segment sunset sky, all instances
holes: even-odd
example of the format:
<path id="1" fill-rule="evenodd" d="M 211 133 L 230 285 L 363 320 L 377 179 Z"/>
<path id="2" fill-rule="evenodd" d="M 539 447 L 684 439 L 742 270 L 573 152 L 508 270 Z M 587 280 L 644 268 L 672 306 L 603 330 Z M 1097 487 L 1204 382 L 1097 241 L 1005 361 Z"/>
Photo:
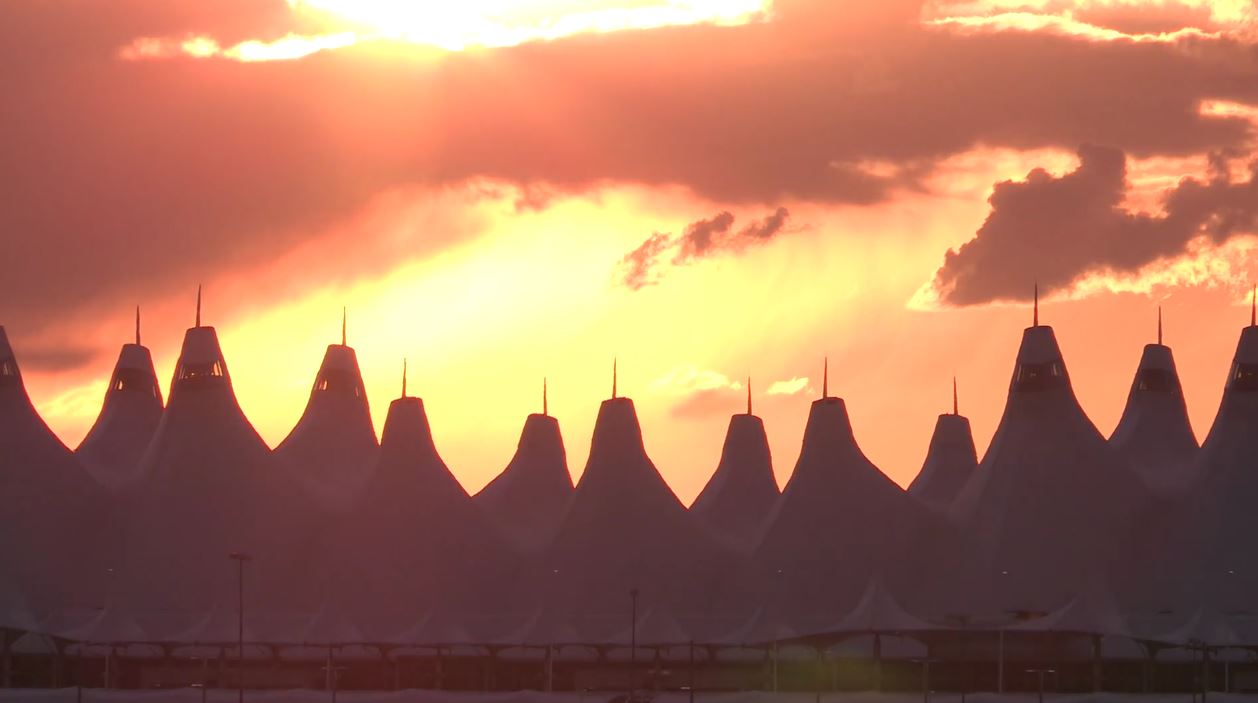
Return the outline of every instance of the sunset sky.
<path id="1" fill-rule="evenodd" d="M 276 445 L 299 418 L 326 344 L 339 340 L 343 305 L 379 430 L 408 358 L 411 393 L 424 397 L 441 454 L 469 491 L 478 490 L 509 461 L 526 413 L 539 411 L 543 376 L 567 444 L 571 471 L 581 473 L 598 404 L 610 394 L 612 358 L 619 360 L 621 394 L 635 398 L 649 453 L 682 500 L 690 502 L 715 468 L 729 415 L 743 410 L 747 375 L 768 430 L 779 483 L 788 479 L 827 355 L 832 393 L 846 398 L 861 447 L 893 480 L 906 485 L 920 468 L 937 414 L 950 408 L 954 373 L 981 455 L 998 421 L 1035 281 L 1042 291 L 1041 320 L 1056 327 L 1080 402 L 1106 436 L 1117 423 L 1143 343 L 1153 342 L 1161 304 L 1199 439 L 1212 421 L 1258 267 L 1258 12 L 1249 0 L 486 0 L 17 0 L 0 4 L 0 135 L 0 312 L 38 410 L 71 448 L 94 421 L 118 347 L 129 339 L 136 304 L 165 389 L 201 283 L 205 322 L 218 328 L 241 405 L 266 441 Z"/>

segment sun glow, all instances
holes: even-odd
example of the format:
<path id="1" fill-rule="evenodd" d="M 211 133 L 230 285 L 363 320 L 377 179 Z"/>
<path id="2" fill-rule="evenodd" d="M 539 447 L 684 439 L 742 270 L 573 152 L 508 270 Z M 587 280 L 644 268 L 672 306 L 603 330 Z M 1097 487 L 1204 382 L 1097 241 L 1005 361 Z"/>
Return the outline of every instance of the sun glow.
<path id="1" fill-rule="evenodd" d="M 287 0 L 295 13 L 370 37 L 459 50 L 471 47 L 499 47 L 584 33 L 603 33 L 622 30 L 693 24 L 735 25 L 765 19 L 771 11 L 772 0 L 561 0 L 467 0 L 457 3 L 425 2 L 397 2 L 393 0 Z"/>

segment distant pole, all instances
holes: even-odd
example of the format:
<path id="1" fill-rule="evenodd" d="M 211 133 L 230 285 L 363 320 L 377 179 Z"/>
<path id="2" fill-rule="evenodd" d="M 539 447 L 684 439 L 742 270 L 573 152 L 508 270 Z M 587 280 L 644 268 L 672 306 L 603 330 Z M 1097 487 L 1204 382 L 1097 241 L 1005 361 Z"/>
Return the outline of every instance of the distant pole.
<path id="1" fill-rule="evenodd" d="M 347 346 L 347 307 L 343 306 L 342 327 L 342 346 Z"/>
<path id="2" fill-rule="evenodd" d="M 635 587 L 630 589 L 631 603 L 631 640 L 630 693 L 636 690 L 636 640 L 637 608 L 639 592 L 638 588 Z"/>
<path id="3" fill-rule="evenodd" d="M 1158 345 L 1163 345 L 1163 331 L 1162 312 L 1162 308 L 1159 304 L 1157 314 L 1157 341 Z"/>
<path id="4" fill-rule="evenodd" d="M 1255 284 L 1251 298 L 1251 326 L 1258 326 L 1258 285 Z"/>
<path id="5" fill-rule="evenodd" d="M 244 652 L 243 648 L 244 640 L 244 564 L 252 559 L 247 553 L 233 552 L 228 555 L 230 559 L 237 563 L 238 577 L 238 687 L 238 703 L 244 703 Z"/>
<path id="6" fill-rule="evenodd" d="M 141 343 L 140 321 L 140 306 L 137 304 L 135 315 L 135 343 L 138 347 Z"/>
<path id="7" fill-rule="evenodd" d="M 829 397 L 828 390 L 828 357 L 823 358 L 823 388 L 822 399 L 825 399 Z"/>
<path id="8" fill-rule="evenodd" d="M 544 376 L 543 383 L 543 415 L 548 417 L 548 383 L 546 378 Z"/>
<path id="9" fill-rule="evenodd" d="M 747 381 L 747 415 L 753 415 L 752 402 L 752 389 L 751 378 L 752 377 L 748 376 Z"/>
<path id="10" fill-rule="evenodd" d="M 196 306 L 195 327 L 201 327 L 201 311 L 202 289 L 201 285 L 198 285 L 196 302 Z"/>
<path id="11" fill-rule="evenodd" d="M 1038 293 L 1038 282 L 1036 282 L 1034 286 L 1033 301 L 1033 327 L 1039 327 L 1038 316 L 1038 302 L 1039 298 Z"/>
<path id="12" fill-rule="evenodd" d="M 694 640 L 689 641 L 689 695 L 688 697 L 689 703 L 694 703 L 696 678 L 695 673 L 695 661 Z"/>
<path id="13" fill-rule="evenodd" d="M 614 357 L 613 364 L 613 373 L 612 396 L 611 394 L 612 399 L 617 399 L 617 372 L 618 360 Z"/>
<path id="14" fill-rule="evenodd" d="M 959 407 L 957 387 L 957 380 L 955 374 L 952 379 L 953 401 L 953 415 L 959 415 Z"/>
<path id="15" fill-rule="evenodd" d="M 1002 628 L 998 633 L 997 681 L 997 692 L 1004 694 L 1005 667 L 1004 663 L 1005 649 L 1004 645 L 1005 641 L 1005 633 Z"/>

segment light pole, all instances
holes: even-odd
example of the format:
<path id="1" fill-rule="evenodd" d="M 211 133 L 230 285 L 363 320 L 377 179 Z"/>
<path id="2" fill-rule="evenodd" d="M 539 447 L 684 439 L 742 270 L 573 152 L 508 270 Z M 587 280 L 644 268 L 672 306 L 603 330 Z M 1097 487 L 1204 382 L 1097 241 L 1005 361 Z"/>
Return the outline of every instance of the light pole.
<path id="1" fill-rule="evenodd" d="M 631 603 L 631 646 L 630 677 L 630 691 L 631 697 L 636 688 L 636 642 L 637 608 L 639 592 L 638 588 L 635 587 L 630 589 Z"/>
<path id="2" fill-rule="evenodd" d="M 238 567 L 238 675 L 238 703 L 244 703 L 244 652 L 243 648 L 244 638 L 244 564 L 252 559 L 249 554 L 239 552 L 232 552 L 227 557 L 236 562 Z"/>

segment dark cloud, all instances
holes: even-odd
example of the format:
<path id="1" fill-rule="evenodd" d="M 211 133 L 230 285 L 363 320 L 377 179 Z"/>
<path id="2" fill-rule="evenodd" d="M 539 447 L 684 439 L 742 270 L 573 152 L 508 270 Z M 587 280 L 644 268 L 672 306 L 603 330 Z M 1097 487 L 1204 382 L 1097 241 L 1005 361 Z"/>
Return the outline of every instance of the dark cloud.
<path id="1" fill-rule="evenodd" d="M 698 220 L 687 225 L 679 236 L 658 232 L 652 234 L 640 245 L 620 260 L 617 273 L 623 285 L 633 290 L 657 283 L 661 275 L 657 269 L 664 254 L 670 250 L 674 252 L 670 262 L 674 265 L 682 265 L 723 252 L 739 253 L 749 246 L 765 243 L 786 229 L 790 211 L 780 206 L 775 212 L 738 230 L 734 229 L 735 216 L 725 210 L 710 218 Z"/>
<path id="2" fill-rule="evenodd" d="M 638 290 L 657 281 L 652 275 L 653 268 L 657 265 L 660 255 L 674 243 L 670 234 L 657 232 L 648 237 L 644 242 L 624 257 L 620 262 L 619 269 L 623 285 L 633 290 Z"/>
<path id="3" fill-rule="evenodd" d="M 676 264 L 682 264 L 694 259 L 706 256 L 714 246 L 721 247 L 734 222 L 734 217 L 729 211 L 723 211 L 709 219 L 696 221 L 687 226 L 680 237 L 670 244 L 678 250 L 672 261 Z"/>
<path id="4" fill-rule="evenodd" d="M 1034 280 L 1044 291 L 1065 288 L 1089 274 L 1104 272 L 1130 274 L 1153 262 L 1184 254 L 1191 240 L 1204 235 L 1217 244 L 1237 235 L 1258 233 L 1258 161 L 1252 165 L 1248 180 L 1231 181 L 1220 157 L 1216 157 L 1208 180 L 1185 179 L 1163 195 L 1161 214 L 1134 213 L 1123 206 L 1128 190 L 1125 153 L 1111 147 L 1085 146 L 1079 149 L 1080 166 L 1059 178 L 1037 168 L 1022 181 L 997 183 L 990 198 L 991 211 L 973 239 L 948 253 L 932 284 L 943 302 L 954 305 L 969 305 L 1001 300 L 1028 300 Z"/>
<path id="5" fill-rule="evenodd" d="M 789 211 L 784 207 L 779 207 L 776 211 L 759 222 L 755 222 L 744 228 L 740 234 L 740 240 L 744 242 L 770 239 L 784 229 L 790 217 Z"/>
<path id="6" fill-rule="evenodd" d="M 1017 32 L 963 36 L 915 25 L 920 2 L 782 0 L 776 21 L 739 27 L 697 26 L 590 36 L 433 58 L 375 45 L 318 54 L 299 61 L 247 65 L 223 60 L 121 61 L 117 51 L 138 37 L 210 33 L 224 45 L 249 36 L 271 39 L 296 28 L 283 0 L 120 0 L 46 0 L 0 3 L 0 85 L 6 86 L 0 124 L 6 147 L 0 170 L 0 321 L 43 326 L 84 304 L 119 307 L 275 259 L 344 221 L 381 193 L 414 188 L 441 189 L 487 179 L 521 187 L 520 209 L 544 207 L 549 198 L 616 183 L 679 186 L 715 202 L 761 207 L 787 201 L 866 204 L 881 202 L 903 186 L 920 186 L 936 161 L 980 145 L 1030 149 L 1106 142 L 1135 155 L 1181 155 L 1249 144 L 1248 122 L 1200 115 L 1204 98 L 1258 103 L 1258 52 L 1234 40 L 1195 40 L 1177 45 L 1094 42 Z M 301 286 L 313 287 L 361 272 L 347 255 L 302 272 Z M 890 178 L 865 168 L 870 161 L 898 165 Z M 430 248 L 444 242 L 442 232 L 429 231 Z M 397 264 L 396 250 L 377 263 Z M 368 244 L 347 236 L 347 249 Z"/>

